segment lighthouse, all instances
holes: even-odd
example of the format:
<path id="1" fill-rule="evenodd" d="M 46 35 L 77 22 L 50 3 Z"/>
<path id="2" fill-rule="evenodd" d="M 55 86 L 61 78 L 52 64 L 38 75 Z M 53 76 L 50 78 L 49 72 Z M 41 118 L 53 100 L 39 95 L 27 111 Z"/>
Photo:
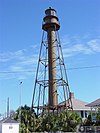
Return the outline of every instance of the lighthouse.
<path id="1" fill-rule="evenodd" d="M 60 40 L 59 33 L 58 32 L 60 28 L 60 23 L 57 14 L 56 10 L 50 7 L 49 8 L 45 10 L 45 16 L 43 17 L 42 28 L 43 31 L 41 44 L 37 68 L 35 81 L 33 93 L 32 104 L 32 108 L 36 108 L 37 110 L 37 114 L 38 114 L 45 111 L 43 110 L 48 110 L 52 111 L 58 110 L 62 108 L 67 108 L 65 109 L 72 108 L 72 103 L 70 97 L 70 90 L 68 80 L 68 78 L 65 65 L 64 60 L 61 43 L 60 44 Z M 67 101 L 68 102 L 63 105 L 61 105 L 62 100 L 63 101 Z"/>

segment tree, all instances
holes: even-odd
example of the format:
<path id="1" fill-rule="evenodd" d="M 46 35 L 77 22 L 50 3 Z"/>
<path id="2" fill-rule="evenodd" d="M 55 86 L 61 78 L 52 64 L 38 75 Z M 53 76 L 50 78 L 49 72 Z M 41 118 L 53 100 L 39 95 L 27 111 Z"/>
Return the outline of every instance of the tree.
<path id="1" fill-rule="evenodd" d="M 100 107 L 97 108 L 99 109 L 95 112 L 91 112 L 88 116 L 86 120 L 84 121 L 83 125 L 88 126 L 92 126 L 92 125 L 96 126 L 100 126 Z M 92 117 L 95 117 L 95 121 L 92 120 Z"/>
<path id="2" fill-rule="evenodd" d="M 40 118 L 40 125 L 37 129 L 37 131 L 45 131 L 49 132 L 48 131 L 52 132 L 61 131 L 65 132 L 66 131 L 71 131 L 69 132 L 74 131 L 76 131 L 76 126 L 82 122 L 82 121 L 80 117 L 77 113 L 70 111 L 65 111 L 57 113 L 55 112 L 56 113 L 44 114 L 45 115 L 41 118 L 40 116 L 39 120 Z"/>
<path id="3" fill-rule="evenodd" d="M 32 109 L 26 105 L 25 106 L 17 109 L 14 115 L 14 119 L 19 121 L 20 123 L 20 133 L 24 133 L 22 132 L 28 133 L 33 131 L 35 127 L 36 123 L 36 119 L 37 117 L 33 109 Z"/>
<path id="4" fill-rule="evenodd" d="M 43 131 L 52 132 L 60 131 L 64 132 L 69 131 L 71 132 L 76 131 L 76 126 L 82 122 L 82 121 L 79 115 L 76 113 L 72 111 L 55 112 L 51 112 L 49 113 L 45 112 L 45 113 L 42 117 L 41 115 L 37 117 L 37 116 L 34 111 L 34 110 L 29 107 L 25 105 L 25 106 L 20 108 L 17 110 L 16 111 L 15 116 L 14 114 L 14 119 L 19 121 L 21 123 L 20 126 L 20 133 L 24 133 L 37 132 L 45 132 Z"/>
<path id="5" fill-rule="evenodd" d="M 98 111 L 96 117 L 96 125 L 100 126 L 100 107 L 98 107 Z"/>

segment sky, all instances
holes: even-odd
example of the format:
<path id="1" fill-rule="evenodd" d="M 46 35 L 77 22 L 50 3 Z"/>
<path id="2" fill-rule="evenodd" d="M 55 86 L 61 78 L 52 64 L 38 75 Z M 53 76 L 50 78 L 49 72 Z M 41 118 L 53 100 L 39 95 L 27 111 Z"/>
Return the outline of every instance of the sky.
<path id="1" fill-rule="evenodd" d="M 59 18 L 60 23 L 61 27 L 59 31 L 62 48 L 67 71 L 70 89 L 75 94 L 75 98 L 88 102 L 95 100 L 100 97 L 100 9 L 99 4 L 100 6 L 100 0 L 8 0 L 0 0 L 0 113 L 6 113 L 7 99 L 9 96 L 10 100 L 10 109 L 15 110 L 19 107 L 20 103 L 20 90 L 22 91 L 21 100 L 21 104 L 24 105 L 26 104 L 30 106 L 32 101 L 32 96 L 38 59 L 41 40 L 42 40 L 42 22 L 45 15 L 45 9 L 51 7 L 55 9 Z M 19 83 L 22 82 L 22 84 Z"/>

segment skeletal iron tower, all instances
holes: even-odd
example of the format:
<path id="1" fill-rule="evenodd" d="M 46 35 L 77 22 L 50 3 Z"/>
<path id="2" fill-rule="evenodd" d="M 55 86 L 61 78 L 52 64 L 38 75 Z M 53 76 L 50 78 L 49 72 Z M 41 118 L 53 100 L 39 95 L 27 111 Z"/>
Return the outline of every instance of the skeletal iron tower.
<path id="1" fill-rule="evenodd" d="M 58 31 L 60 29 L 60 25 L 59 20 L 56 14 L 56 10 L 50 7 L 49 9 L 45 10 L 45 16 L 43 19 L 42 27 L 43 31 L 42 40 L 41 44 L 39 57 L 36 75 L 36 79 L 35 81 L 33 95 L 32 104 L 32 108 L 36 108 L 37 110 L 37 114 L 43 113 L 46 110 L 53 111 L 58 110 L 62 108 L 67 108 L 65 109 L 72 108 L 72 104 L 70 96 L 70 92 L 67 75 L 66 69 L 65 67 L 63 55 L 60 41 Z M 65 102 L 62 101 L 67 101 Z M 62 103 L 64 104 L 61 104 Z"/>

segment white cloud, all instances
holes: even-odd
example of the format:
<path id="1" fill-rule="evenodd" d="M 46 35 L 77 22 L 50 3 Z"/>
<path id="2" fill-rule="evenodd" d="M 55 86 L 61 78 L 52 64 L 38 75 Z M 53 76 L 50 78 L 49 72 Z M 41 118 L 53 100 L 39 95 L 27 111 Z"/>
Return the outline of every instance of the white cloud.
<path id="1" fill-rule="evenodd" d="M 23 69 L 23 67 L 19 66 L 14 66 L 16 65 L 10 67 L 10 68 L 12 72 L 14 71 L 15 72 L 24 70 Z"/>
<path id="2" fill-rule="evenodd" d="M 68 35 L 66 39 L 65 37 L 66 37 L 65 35 L 63 39 L 65 39 L 61 41 L 63 42 L 62 44 L 64 57 L 68 57 L 77 55 L 78 54 L 94 54 L 98 52 L 100 52 L 100 38 L 98 37 L 95 39 L 89 39 L 87 35 L 87 39 L 85 35 L 85 41 L 83 36 L 82 38 L 78 36 L 68 37 Z"/>
<path id="3" fill-rule="evenodd" d="M 90 40 L 88 43 L 89 46 L 92 51 L 96 52 L 100 52 L 100 39 L 92 39 L 94 40 Z"/>
<path id="4" fill-rule="evenodd" d="M 13 52 L 0 53 L 0 71 L 1 73 L 0 78 L 3 79 L 15 78 L 15 74 L 16 76 L 16 78 L 20 79 L 22 77 L 26 78 L 27 77 L 33 74 L 36 69 L 37 60 L 38 58 L 38 54 L 36 54 L 36 50 L 34 53 L 33 51 L 35 50 L 33 50 L 31 46 L 31 48 L 29 47 L 28 49 L 24 49 Z M 30 69 L 33 72 L 29 72 Z"/>
<path id="5" fill-rule="evenodd" d="M 17 76 L 16 77 L 20 79 L 23 77 L 24 78 L 25 78 L 31 75 L 36 72 L 36 70 L 37 62 L 39 54 L 39 48 L 38 50 L 37 45 L 33 45 L 35 46 L 30 46 L 26 49 L 24 49 L 13 52 L 0 53 L 0 71 L 8 71 L 12 72 L 11 76 L 8 75 L 10 74 L 4 73 L 4 74 L 2 73 L 0 77 L 1 79 L 8 78 L 15 78 L 15 74 L 14 76 L 13 72 L 16 72 Z M 71 36 L 66 36 L 62 37 L 61 41 L 62 43 L 63 53 L 64 57 L 68 57 L 67 58 L 74 56 L 73 57 L 77 55 L 83 54 L 84 55 L 91 55 L 100 52 L 100 37 L 94 38 L 94 39 L 87 36 L 83 37 L 76 35 L 76 36 L 69 37 Z M 31 72 L 28 72 L 28 70 L 32 70 L 32 74 Z M 6 67 L 2 67 L 6 65 Z M 19 72 L 23 71 L 22 72 L 22 73 Z M 25 71 L 27 72 L 24 72 Z"/>
<path id="6" fill-rule="evenodd" d="M 26 64 L 26 66 L 31 65 L 33 65 L 37 63 L 38 55 L 39 54 L 33 54 L 35 55 L 26 56 L 20 59 L 22 60 L 18 62 L 17 61 L 17 65 L 25 66 Z"/>
<path id="7" fill-rule="evenodd" d="M 64 48 L 63 51 L 64 57 L 75 56 L 77 54 L 92 54 L 94 52 L 86 46 L 85 46 L 81 44 L 76 44 L 68 48 Z"/>
<path id="8" fill-rule="evenodd" d="M 23 56 L 24 54 L 24 49 L 23 49 L 21 50 L 20 50 L 13 52 L 0 53 L 0 62 L 5 62 L 15 59 L 17 59 Z"/>

